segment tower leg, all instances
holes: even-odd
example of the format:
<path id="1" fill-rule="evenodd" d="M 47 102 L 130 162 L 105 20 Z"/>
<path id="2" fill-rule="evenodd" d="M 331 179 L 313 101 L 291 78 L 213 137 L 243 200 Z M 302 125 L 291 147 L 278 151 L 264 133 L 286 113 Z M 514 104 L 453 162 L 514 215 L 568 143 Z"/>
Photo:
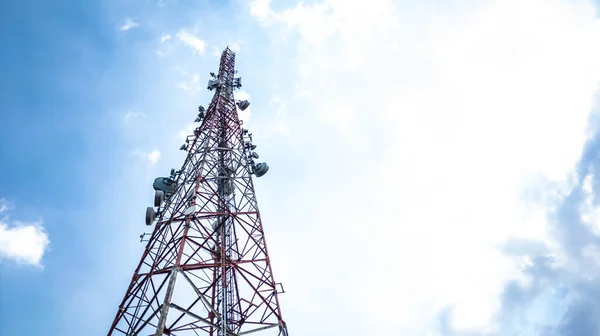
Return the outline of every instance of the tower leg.
<path id="1" fill-rule="evenodd" d="M 169 282 L 165 296 L 164 301 L 162 305 L 160 313 L 160 317 L 155 336 L 161 336 L 163 335 L 168 313 L 172 298 L 176 279 L 178 271 L 177 267 L 173 267 L 171 271 Z"/>

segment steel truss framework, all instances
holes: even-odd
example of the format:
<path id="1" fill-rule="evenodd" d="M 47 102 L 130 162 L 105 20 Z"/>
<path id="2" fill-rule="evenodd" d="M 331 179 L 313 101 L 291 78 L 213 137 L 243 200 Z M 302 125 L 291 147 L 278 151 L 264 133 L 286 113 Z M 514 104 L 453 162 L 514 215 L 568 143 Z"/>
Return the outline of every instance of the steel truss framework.
<path id="1" fill-rule="evenodd" d="M 222 84 L 216 91 L 200 126 L 186 140 L 188 154 L 182 167 L 176 174 L 177 187 L 174 193 L 159 210 L 155 227 L 110 329 L 107 335 L 243 335 L 257 333 L 263 335 L 288 335 L 278 302 L 278 286 L 273 277 L 251 175 L 252 167 L 248 161 L 249 149 L 245 142 L 233 95 L 235 54 L 228 48 L 222 53 L 218 77 Z M 195 205 L 193 213 L 186 215 L 184 211 Z"/>

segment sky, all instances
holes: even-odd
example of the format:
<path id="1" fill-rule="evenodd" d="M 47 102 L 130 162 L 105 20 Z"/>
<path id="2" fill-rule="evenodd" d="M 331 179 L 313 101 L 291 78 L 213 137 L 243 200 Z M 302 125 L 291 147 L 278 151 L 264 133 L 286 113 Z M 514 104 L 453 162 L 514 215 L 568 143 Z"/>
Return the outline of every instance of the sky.
<path id="1" fill-rule="evenodd" d="M 153 200 L 152 180 L 181 165 L 185 154 L 177 149 L 191 129 L 199 105 L 208 106 L 211 96 L 205 85 L 226 45 L 236 51 L 236 64 L 244 86 L 236 97 L 252 101 L 242 117 L 270 170 L 255 185 L 275 279 L 286 288 L 279 301 L 291 335 L 361 335 L 383 333 L 390 335 L 599 335 L 600 305 L 600 121 L 598 91 L 600 76 L 600 3 L 586 0 L 550 0 L 362 1 L 175 0 L 37 1 L 0 2 L 0 121 L 0 324 L 9 335 L 105 335 L 143 250 L 139 235 L 146 230 L 143 213 Z"/>

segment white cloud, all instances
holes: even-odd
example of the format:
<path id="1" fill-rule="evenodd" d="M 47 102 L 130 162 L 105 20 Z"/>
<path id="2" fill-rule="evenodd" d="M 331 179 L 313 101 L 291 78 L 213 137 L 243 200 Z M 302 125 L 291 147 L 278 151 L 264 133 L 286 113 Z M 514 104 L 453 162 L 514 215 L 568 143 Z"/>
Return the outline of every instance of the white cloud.
<path id="1" fill-rule="evenodd" d="M 123 117 L 123 122 L 124 124 L 128 124 L 133 120 L 137 118 L 144 117 L 145 117 L 145 114 L 141 112 L 133 112 L 132 111 L 125 113 L 125 115 Z"/>
<path id="2" fill-rule="evenodd" d="M 346 245 L 361 246 L 362 256 L 336 260 L 335 270 L 328 264 L 327 272 L 341 272 L 365 259 L 371 269 L 385 270 L 350 275 L 338 289 L 342 305 L 355 305 L 374 332 L 391 329 L 390 320 L 401 334 L 426 334 L 441 308 L 451 303 L 454 307 L 452 324 L 458 329 L 492 333 L 499 327 L 494 319 L 506 281 L 524 278 L 518 266 L 496 248 L 509 238 L 518 237 L 548 241 L 546 210 L 522 201 L 522 191 L 530 179 L 539 175 L 568 184 L 585 139 L 586 122 L 600 75 L 600 27 L 592 5 L 583 1 L 496 1 L 458 2 L 455 8 L 429 7 L 425 4 L 402 5 L 384 0 L 361 2 L 331 0 L 274 11 L 267 1 L 252 1 L 249 12 L 274 31 L 288 30 L 288 41 L 296 41 L 298 74 L 289 77 L 298 88 L 310 88 L 311 99 L 305 99 L 301 110 L 291 110 L 288 115 L 302 115 L 293 126 L 316 138 L 325 149 L 336 143 L 335 151 L 351 150 L 345 162 L 337 162 L 324 154 L 314 159 L 325 170 L 337 164 L 336 177 L 321 181 L 328 186 L 316 204 L 328 204 L 324 209 L 314 208 L 315 218 L 302 217 L 299 223 L 307 223 L 301 233 L 294 231 L 293 241 L 313 241 L 321 255 L 334 255 Z M 304 287 L 321 286 L 306 280 L 302 270 L 286 269 L 288 276 L 304 279 Z M 307 257 L 306 253 L 288 256 L 289 264 L 301 264 Z M 319 236 L 336 237 L 336 246 L 319 245 Z M 351 288 L 374 288 L 386 290 L 354 293 Z M 332 135 L 318 129 L 315 125 L 335 131 Z M 315 306 L 323 302 L 314 294 Z"/>
<path id="3" fill-rule="evenodd" d="M 147 157 L 148 159 L 152 165 L 156 164 L 159 160 L 161 156 L 161 153 L 157 150 L 156 149 L 147 154 Z"/>
<path id="4" fill-rule="evenodd" d="M 583 181 L 582 190 L 584 194 L 583 200 L 579 210 L 581 214 L 581 218 L 583 222 L 590 230 L 590 231 L 599 236 L 600 236 L 600 207 L 594 204 L 594 198 L 595 194 L 593 190 L 592 183 L 593 179 L 595 178 L 594 174 L 590 174 L 585 177 Z"/>
<path id="5" fill-rule="evenodd" d="M 123 31 L 127 31 L 133 28 L 138 27 L 139 27 L 139 24 L 129 17 L 126 17 L 124 20 L 123 26 L 122 24 L 119 29 Z"/>
<path id="6" fill-rule="evenodd" d="M 273 12 L 271 9 L 270 4 L 270 0 L 256 0 L 250 2 L 250 14 L 256 18 L 260 21 L 264 21 L 268 19 L 272 14 Z"/>
<path id="7" fill-rule="evenodd" d="M 6 211 L 10 209 L 11 205 L 10 204 L 6 199 L 2 198 L 0 198 L 0 213 L 6 212 Z"/>
<path id="8" fill-rule="evenodd" d="M 174 48 L 174 45 L 171 43 L 165 43 L 173 38 L 170 34 L 162 34 L 160 38 L 160 44 L 159 49 L 155 51 L 157 55 L 161 57 L 165 57 L 171 55 Z"/>
<path id="9" fill-rule="evenodd" d="M 161 35 L 160 42 L 163 43 L 171 39 L 172 38 L 170 34 L 165 33 Z"/>
<path id="10" fill-rule="evenodd" d="M 178 85 L 178 87 L 189 93 L 194 96 L 200 92 L 203 88 L 205 89 L 201 83 L 200 82 L 200 75 L 196 73 L 191 75 L 184 72 L 182 72 L 182 75 L 188 78 L 188 80 L 181 81 Z"/>
<path id="11" fill-rule="evenodd" d="M 147 152 L 139 150 L 135 150 L 134 154 L 144 159 L 148 160 L 149 164 L 152 166 L 156 164 L 160 159 L 161 158 L 161 154 L 159 150 L 155 149 L 153 151 Z"/>
<path id="12" fill-rule="evenodd" d="M 275 113 L 275 117 L 271 119 L 272 121 L 270 128 L 270 131 L 280 135 L 291 136 L 291 130 L 286 117 L 288 108 L 286 103 L 281 97 L 277 96 L 273 96 L 271 99 L 271 103 L 277 106 Z"/>
<path id="13" fill-rule="evenodd" d="M 4 259 L 13 261 L 22 264 L 41 267 L 41 261 L 45 252 L 47 251 L 50 242 L 41 222 L 27 223 L 16 221 L 9 223 L 9 218 L 6 216 L 0 219 L 0 261 Z M 0 213 L 4 213 L 9 210 L 8 202 L 4 199 L 0 199 Z"/>
<path id="14" fill-rule="evenodd" d="M 205 47 L 205 42 L 186 30 L 180 30 L 176 35 L 176 37 L 186 45 L 194 49 L 196 53 L 202 54 L 204 53 Z"/>

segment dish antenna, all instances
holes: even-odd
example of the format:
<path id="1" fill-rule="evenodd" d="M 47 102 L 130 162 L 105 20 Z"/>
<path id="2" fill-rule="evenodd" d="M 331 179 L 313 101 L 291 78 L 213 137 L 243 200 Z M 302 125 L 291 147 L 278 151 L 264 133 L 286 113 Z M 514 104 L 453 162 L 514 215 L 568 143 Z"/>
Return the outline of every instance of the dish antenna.
<path id="1" fill-rule="evenodd" d="M 193 121 L 196 122 L 200 122 L 205 116 L 205 109 L 201 104 L 198 108 L 199 113 L 198 114 L 197 118 Z"/>
<path id="2" fill-rule="evenodd" d="M 233 87 L 238 89 L 242 87 L 241 81 L 241 77 L 236 77 L 238 78 L 234 78 L 233 85 Z"/>
<path id="3" fill-rule="evenodd" d="M 163 191 L 165 195 L 167 198 L 171 196 L 174 192 L 176 188 L 176 182 L 172 178 L 164 177 L 158 177 L 153 181 L 153 186 L 154 190 L 158 190 Z"/>
<path id="4" fill-rule="evenodd" d="M 219 79 L 210 79 L 208 82 L 207 89 L 212 91 L 212 90 L 217 88 L 221 86 L 222 84 L 221 80 Z"/>
<path id="5" fill-rule="evenodd" d="M 269 168 L 269 167 L 264 161 L 263 163 L 259 163 L 253 166 L 254 174 L 258 177 L 260 177 L 264 175 L 268 172 Z"/>
<path id="6" fill-rule="evenodd" d="M 185 200 L 187 201 L 191 199 L 195 192 L 195 190 L 193 187 L 186 193 Z"/>
<path id="7" fill-rule="evenodd" d="M 197 205 L 193 205 L 189 207 L 182 213 L 187 216 L 192 214 L 197 211 L 198 207 Z"/>
<path id="8" fill-rule="evenodd" d="M 164 192 L 160 190 L 156 190 L 155 193 L 154 202 L 154 206 L 156 207 L 160 207 L 163 203 L 164 202 L 165 196 Z"/>
<path id="9" fill-rule="evenodd" d="M 237 101 L 237 105 L 240 109 L 242 111 L 249 107 L 250 103 L 248 100 L 239 100 L 241 101 Z"/>
<path id="10" fill-rule="evenodd" d="M 147 207 L 146 211 L 145 222 L 146 220 L 146 225 L 152 225 L 155 219 L 156 213 L 155 209 L 152 207 Z"/>

